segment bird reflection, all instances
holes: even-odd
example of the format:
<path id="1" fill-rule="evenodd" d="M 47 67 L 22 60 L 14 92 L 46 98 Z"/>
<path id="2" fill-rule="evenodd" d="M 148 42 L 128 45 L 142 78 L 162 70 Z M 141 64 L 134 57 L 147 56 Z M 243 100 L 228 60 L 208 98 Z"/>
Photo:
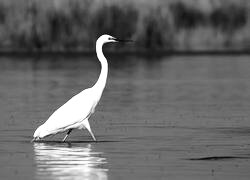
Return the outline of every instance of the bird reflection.
<path id="1" fill-rule="evenodd" d="M 100 180 L 104 180 L 108 179 L 107 174 L 108 169 L 102 168 L 103 164 L 107 163 L 106 158 L 102 157 L 103 152 L 95 152 L 92 150 L 91 143 L 84 146 L 76 146 L 74 147 L 69 144 L 67 145 L 63 144 L 55 145 L 43 143 L 34 143 L 35 160 L 37 165 L 37 178 L 40 179 L 75 179 L 75 180 L 79 179 L 96 180 L 94 179 Z"/>

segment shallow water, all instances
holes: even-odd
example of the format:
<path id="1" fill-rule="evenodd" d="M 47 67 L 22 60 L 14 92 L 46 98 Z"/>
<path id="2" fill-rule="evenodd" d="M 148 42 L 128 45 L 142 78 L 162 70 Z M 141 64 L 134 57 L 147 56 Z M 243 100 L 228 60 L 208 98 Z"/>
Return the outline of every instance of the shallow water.
<path id="1" fill-rule="evenodd" d="M 134 57 L 119 58 L 115 57 L 108 57 L 110 70 L 107 85 L 100 103 L 95 114 L 91 117 L 90 124 L 99 142 L 93 143 L 90 135 L 85 131 L 74 130 L 70 135 L 67 143 L 59 143 L 65 134 L 60 134 L 38 143 L 30 143 L 34 131 L 40 124 L 44 122 L 53 111 L 75 94 L 94 84 L 99 74 L 100 67 L 95 57 L 69 58 L 0 58 L 0 98 L 0 115 L 0 175 L 1 179 L 156 179 L 249 179 L 250 175 L 250 67 L 249 56 L 209 56 L 152 58 L 150 59 Z"/>

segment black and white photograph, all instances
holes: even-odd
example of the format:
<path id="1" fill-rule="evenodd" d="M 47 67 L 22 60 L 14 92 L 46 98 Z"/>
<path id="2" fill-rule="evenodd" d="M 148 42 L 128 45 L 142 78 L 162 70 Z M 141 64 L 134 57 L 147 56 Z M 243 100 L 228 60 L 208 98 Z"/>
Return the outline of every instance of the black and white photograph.
<path id="1" fill-rule="evenodd" d="M 0 0 L 0 180 L 237 180 L 250 180 L 250 1 L 246 0 Z"/>

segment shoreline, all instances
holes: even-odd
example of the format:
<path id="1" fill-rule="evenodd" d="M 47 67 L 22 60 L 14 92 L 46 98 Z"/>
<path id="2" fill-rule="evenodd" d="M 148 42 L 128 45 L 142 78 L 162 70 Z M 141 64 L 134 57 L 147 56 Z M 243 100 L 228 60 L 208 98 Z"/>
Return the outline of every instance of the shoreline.
<path id="1" fill-rule="evenodd" d="M 112 51 L 107 50 L 103 52 L 108 56 L 115 56 L 119 55 L 128 56 L 156 57 L 171 56 L 207 56 L 205 55 L 215 56 L 236 55 L 234 56 L 243 55 L 250 55 L 250 50 L 154 50 L 149 52 L 149 50 L 142 50 L 130 51 L 132 50 Z M 83 50 L 79 51 L 75 50 L 43 50 L 11 50 L 0 50 L 0 57 L 8 56 L 11 57 L 16 56 L 20 57 L 39 56 L 63 56 L 67 57 L 71 56 L 72 57 L 89 56 L 93 56 L 96 54 L 95 51 L 91 50 Z"/>

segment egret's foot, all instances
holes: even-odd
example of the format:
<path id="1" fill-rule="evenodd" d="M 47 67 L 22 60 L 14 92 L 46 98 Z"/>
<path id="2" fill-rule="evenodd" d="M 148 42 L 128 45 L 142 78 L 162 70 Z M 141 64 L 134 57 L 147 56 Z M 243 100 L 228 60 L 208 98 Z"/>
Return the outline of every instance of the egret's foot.
<path id="1" fill-rule="evenodd" d="M 97 142 L 97 140 L 91 130 L 90 133 L 94 141 Z"/>
<path id="2" fill-rule="evenodd" d="M 63 139 L 62 142 L 66 142 L 65 141 L 71 132 L 73 130 L 71 129 L 70 128 L 66 135 Z"/>
<path id="3" fill-rule="evenodd" d="M 65 134 L 67 135 L 63 138 L 62 142 L 65 142 L 66 138 L 67 140 L 68 134 Z"/>
<path id="4" fill-rule="evenodd" d="M 84 127 L 88 130 L 92 137 L 95 142 L 97 141 L 90 127 L 88 119 L 86 119 L 83 123 Z"/>

